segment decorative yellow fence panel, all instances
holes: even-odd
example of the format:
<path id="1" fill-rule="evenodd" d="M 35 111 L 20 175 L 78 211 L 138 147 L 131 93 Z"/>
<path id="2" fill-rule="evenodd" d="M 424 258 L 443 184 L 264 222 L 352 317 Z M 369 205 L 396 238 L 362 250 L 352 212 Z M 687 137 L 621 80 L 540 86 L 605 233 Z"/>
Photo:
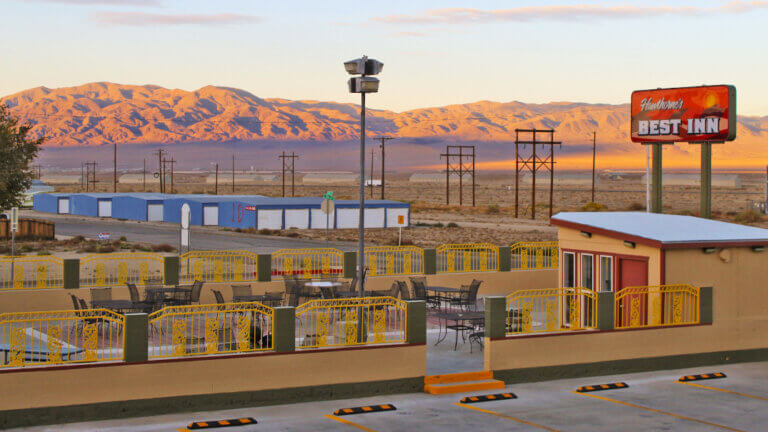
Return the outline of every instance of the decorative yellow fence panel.
<path id="1" fill-rule="evenodd" d="M 273 253 L 271 259 L 272 279 L 282 279 L 287 276 L 308 279 L 322 277 L 340 277 L 343 273 L 343 252 L 337 249 L 331 248 L 313 248 L 309 249 L 281 249 Z"/>
<path id="2" fill-rule="evenodd" d="M 168 306 L 149 315 L 149 358 L 161 358 L 266 351 L 273 349 L 273 335 L 274 309 L 257 302 L 214 304 L 186 306 Z"/>
<path id="3" fill-rule="evenodd" d="M 0 359 L 0 368 L 77 363 L 103 361 L 121 361 L 123 357 L 124 335 L 124 316 L 105 309 L 88 309 L 90 310 L 64 311 L 27 312 L 0 314 L 0 346 L 4 346 L 3 355 Z"/>
<path id="4" fill-rule="evenodd" d="M 127 283 L 144 284 L 151 282 L 162 282 L 164 278 L 164 261 L 161 255 L 150 253 L 116 253 L 112 254 L 95 254 L 86 256 L 80 260 L 80 287 L 120 286 Z"/>
<path id="5" fill-rule="evenodd" d="M 499 267 L 499 249 L 496 245 L 485 243 L 478 243 L 476 244 L 447 244 L 439 246 L 436 251 L 437 269 L 437 273 L 471 272 L 490 271 L 498 271 Z"/>
<path id="6" fill-rule="evenodd" d="M 634 328 L 662 326 L 698 324 L 700 320 L 699 312 L 700 288 L 685 284 L 672 285 L 626 287 L 615 294 L 615 306 L 616 328 Z"/>
<path id="7" fill-rule="evenodd" d="M 508 335 L 517 335 L 544 332 L 555 332 L 593 329 L 597 328 L 597 313 L 598 303 L 596 293 L 591 290 L 583 288 L 554 288 L 550 289 L 535 289 L 515 291 L 506 297 L 506 330 Z"/>
<path id="8" fill-rule="evenodd" d="M 0 289 L 30 289 L 63 288 L 63 259 L 53 256 L 18 256 L 16 257 L 0 257 Z"/>
<path id="9" fill-rule="evenodd" d="M 258 256 L 252 252 L 240 250 L 233 251 L 191 251 L 180 256 L 180 282 L 191 282 L 195 280 L 207 282 L 245 282 L 258 281 Z"/>
<path id="10" fill-rule="evenodd" d="M 551 269 L 558 268 L 559 246 L 557 241 L 549 242 L 520 242 L 516 243 L 511 246 L 511 270 L 538 269 Z"/>
<path id="11" fill-rule="evenodd" d="M 365 248 L 365 260 L 368 271 L 367 276 L 374 276 L 405 275 L 420 274 L 424 274 L 424 250 L 415 246 L 374 246 Z"/>
<path id="12" fill-rule="evenodd" d="M 315 300 L 300 305 L 296 310 L 296 349 L 379 344 L 405 343 L 406 339 L 407 311 L 405 302 L 392 297 L 368 297 L 362 298 Z"/>

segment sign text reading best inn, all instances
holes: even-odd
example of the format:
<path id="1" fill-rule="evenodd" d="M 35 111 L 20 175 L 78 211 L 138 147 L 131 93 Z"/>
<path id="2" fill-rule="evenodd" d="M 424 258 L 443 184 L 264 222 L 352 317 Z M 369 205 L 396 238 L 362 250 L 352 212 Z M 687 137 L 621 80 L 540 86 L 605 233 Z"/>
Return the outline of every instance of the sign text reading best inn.
<path id="1" fill-rule="evenodd" d="M 631 106 L 631 141 L 648 143 L 661 142 L 721 142 L 735 139 L 736 131 L 736 92 L 732 85 L 709 86 L 636 91 L 632 93 Z"/>

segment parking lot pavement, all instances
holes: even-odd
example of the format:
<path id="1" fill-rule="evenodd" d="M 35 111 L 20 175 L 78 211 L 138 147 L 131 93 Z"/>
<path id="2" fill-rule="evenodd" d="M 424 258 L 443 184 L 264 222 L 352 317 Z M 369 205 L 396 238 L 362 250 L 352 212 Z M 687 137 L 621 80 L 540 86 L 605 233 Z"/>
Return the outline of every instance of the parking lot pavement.
<path id="1" fill-rule="evenodd" d="M 253 417 L 260 421 L 258 425 L 238 427 L 236 431 L 390 431 L 394 432 L 417 431 L 582 431 L 768 431 L 768 362 L 760 362 L 664 371 L 509 385 L 506 390 L 517 394 L 517 399 L 478 403 L 469 405 L 457 403 L 467 394 L 435 396 L 419 393 L 263 407 L 211 412 L 202 412 L 42 427 L 24 429 L 32 431 L 182 431 L 192 421 Z M 398 410 L 336 417 L 331 415 L 336 409 L 385 403 L 394 404 Z M 691 385 L 676 382 L 681 375 L 724 372 L 728 378 L 695 382 Z M 574 393 L 579 386 L 625 381 L 629 388 L 583 393 Z"/>

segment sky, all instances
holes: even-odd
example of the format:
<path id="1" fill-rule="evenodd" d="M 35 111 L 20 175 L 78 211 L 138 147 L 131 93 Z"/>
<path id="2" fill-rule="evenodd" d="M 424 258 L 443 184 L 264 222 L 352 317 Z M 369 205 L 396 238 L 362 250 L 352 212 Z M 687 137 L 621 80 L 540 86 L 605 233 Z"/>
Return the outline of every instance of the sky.
<path id="1" fill-rule="evenodd" d="M 632 89 L 730 83 L 737 87 L 739 115 L 768 116 L 768 57 L 764 53 L 768 35 L 768 1 L 651 1 L 530 0 L 512 1 L 385 1 L 141 0 L 1 0 L 5 28 L 0 37 L 0 96 L 39 86 L 60 87 L 100 81 L 128 84 L 152 84 L 191 91 L 210 84 L 244 89 L 260 97 L 358 102 L 358 96 L 347 93 L 343 61 L 365 54 L 384 63 L 379 94 L 369 96 L 369 106 L 396 111 L 485 100 L 534 102 L 569 101 L 596 103 L 628 103 Z"/>

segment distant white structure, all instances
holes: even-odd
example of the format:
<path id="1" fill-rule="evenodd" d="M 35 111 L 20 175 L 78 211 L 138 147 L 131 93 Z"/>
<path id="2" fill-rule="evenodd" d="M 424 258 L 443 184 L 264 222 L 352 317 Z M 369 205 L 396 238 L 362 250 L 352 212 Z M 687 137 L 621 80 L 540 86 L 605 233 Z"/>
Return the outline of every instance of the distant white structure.
<path id="1" fill-rule="evenodd" d="M 40 180 L 47 184 L 81 184 L 82 180 L 81 175 L 52 174 L 43 174 Z"/>
<path id="2" fill-rule="evenodd" d="M 250 184 L 271 183 L 280 181 L 280 176 L 273 174 L 265 174 L 235 173 L 235 184 Z M 228 173 L 219 172 L 218 177 L 218 184 L 232 184 L 232 175 L 231 171 Z M 209 174 L 206 178 L 206 184 L 216 184 L 216 174 Z"/>
<path id="3" fill-rule="evenodd" d="M 591 172 L 577 173 L 558 173 L 556 170 L 554 178 L 554 183 L 557 185 L 582 185 L 591 186 L 592 182 Z M 550 180 L 549 173 L 543 172 L 539 172 L 536 177 L 537 185 L 542 184 L 549 184 Z M 532 180 L 531 174 L 527 173 L 520 176 L 520 183 L 531 184 Z M 595 175 L 595 185 L 602 183 L 600 177 Z M 511 178 L 514 182 L 514 173 Z"/>
<path id="4" fill-rule="evenodd" d="M 144 174 L 140 173 L 127 173 L 122 175 L 118 179 L 118 183 L 123 184 L 144 184 Z M 152 184 L 156 185 L 159 184 L 159 177 L 155 178 L 153 174 L 148 172 L 146 175 L 146 184 Z"/>
<path id="5" fill-rule="evenodd" d="M 303 177 L 301 181 L 305 184 L 339 184 L 358 183 L 360 178 L 359 174 L 348 172 L 307 172 Z"/>
<path id="6" fill-rule="evenodd" d="M 366 179 L 365 184 L 365 186 L 371 187 L 370 186 L 376 187 L 380 187 L 382 184 L 382 183 L 380 179 Z"/>
<path id="7" fill-rule="evenodd" d="M 665 186 L 700 186 L 700 174 L 696 173 L 687 174 L 681 173 L 680 174 L 664 173 L 662 179 L 662 184 Z M 736 188 L 740 188 L 742 185 L 740 177 L 736 174 L 712 174 L 712 186 L 715 187 Z M 646 175 L 643 175 L 641 181 L 644 185 L 646 181 Z"/>
<path id="8" fill-rule="evenodd" d="M 445 183 L 446 178 L 446 174 L 443 172 L 434 172 L 430 173 L 416 173 L 412 174 L 409 178 L 409 182 L 418 183 Z M 459 181 L 458 175 L 450 175 L 450 183 L 458 183 Z M 466 174 L 465 179 L 471 182 L 471 176 Z"/>

